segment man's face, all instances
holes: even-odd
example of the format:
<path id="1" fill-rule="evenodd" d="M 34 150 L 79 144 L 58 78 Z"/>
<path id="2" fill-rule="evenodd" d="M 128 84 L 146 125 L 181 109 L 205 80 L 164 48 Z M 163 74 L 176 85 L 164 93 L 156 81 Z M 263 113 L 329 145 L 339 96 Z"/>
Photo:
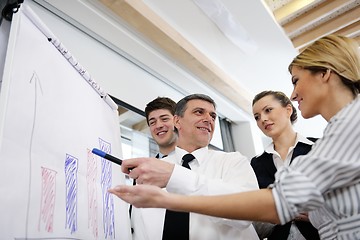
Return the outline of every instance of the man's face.
<path id="1" fill-rule="evenodd" d="M 212 103 L 203 100 L 195 99 L 187 102 L 186 110 L 183 117 L 175 116 L 175 125 L 179 132 L 178 146 L 190 152 L 203 147 L 207 146 L 210 142 L 212 138 L 214 132 L 216 115 L 215 108 Z"/>
<path id="2" fill-rule="evenodd" d="M 153 138 L 160 147 L 165 147 L 174 143 L 175 142 L 177 137 L 175 132 L 174 131 L 174 121 L 173 116 L 169 110 L 165 109 L 159 109 L 153 111 L 149 113 L 148 119 L 149 119 L 148 123 L 150 128 L 151 134 Z"/>

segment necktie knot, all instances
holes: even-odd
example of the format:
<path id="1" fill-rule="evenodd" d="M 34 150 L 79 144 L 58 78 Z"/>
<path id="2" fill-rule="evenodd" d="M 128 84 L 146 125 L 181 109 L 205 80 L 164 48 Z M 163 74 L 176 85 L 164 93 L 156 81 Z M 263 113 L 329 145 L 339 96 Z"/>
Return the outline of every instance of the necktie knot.
<path id="1" fill-rule="evenodd" d="M 190 167 L 189 162 L 190 162 L 194 159 L 196 158 L 191 154 L 185 154 L 182 158 L 183 161 L 182 166 L 186 167 L 186 168 L 190 169 Z"/>
<path id="2" fill-rule="evenodd" d="M 167 157 L 169 155 L 163 155 L 161 158 L 160 153 L 156 153 L 158 154 L 154 157 L 157 158 L 158 158 L 158 159 Z"/>

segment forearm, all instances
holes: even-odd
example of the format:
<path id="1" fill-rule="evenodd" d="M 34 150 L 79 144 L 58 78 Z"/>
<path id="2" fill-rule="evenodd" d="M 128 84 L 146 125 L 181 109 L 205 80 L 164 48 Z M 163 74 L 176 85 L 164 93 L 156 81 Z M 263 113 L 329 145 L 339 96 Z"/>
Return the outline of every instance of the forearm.
<path id="1" fill-rule="evenodd" d="M 277 214 L 275 203 L 271 189 L 264 189 L 253 191 L 226 195 L 206 196 L 189 196 L 174 194 L 166 192 L 155 186 L 145 185 L 131 186 L 121 185 L 109 190 L 109 192 L 114 194 L 136 207 L 141 208 L 165 208 L 177 211 L 193 212 L 217 217 L 253 221 L 262 221 L 275 223 L 279 223 L 279 218 Z"/>
<path id="2" fill-rule="evenodd" d="M 255 221 L 262 221 L 275 223 L 279 223 L 274 200 L 270 189 L 264 189 L 260 190 L 227 195 L 215 196 L 187 196 L 171 194 L 167 197 L 163 203 L 166 208 L 177 211 L 185 211 L 194 212 L 207 215 L 232 219 L 237 219 Z"/>

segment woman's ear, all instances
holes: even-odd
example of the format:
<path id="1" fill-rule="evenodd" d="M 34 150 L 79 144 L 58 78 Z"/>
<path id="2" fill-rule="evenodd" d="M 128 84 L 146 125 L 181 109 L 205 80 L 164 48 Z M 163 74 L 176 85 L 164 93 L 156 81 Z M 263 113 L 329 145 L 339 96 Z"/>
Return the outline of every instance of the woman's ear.
<path id="1" fill-rule="evenodd" d="M 325 73 L 324 71 L 322 74 L 322 78 L 324 81 L 328 81 L 330 79 L 331 71 L 330 69 L 327 69 Z"/>
<path id="2" fill-rule="evenodd" d="M 293 112 L 293 108 L 292 108 L 291 104 L 287 104 L 286 108 L 289 119 L 290 118 Z"/>

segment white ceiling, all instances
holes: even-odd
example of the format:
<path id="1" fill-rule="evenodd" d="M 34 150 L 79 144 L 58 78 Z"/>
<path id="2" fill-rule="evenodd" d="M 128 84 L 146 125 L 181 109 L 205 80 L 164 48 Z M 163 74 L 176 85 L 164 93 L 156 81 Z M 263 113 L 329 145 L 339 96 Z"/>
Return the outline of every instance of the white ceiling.
<path id="1" fill-rule="evenodd" d="M 215 64 L 228 74 L 235 81 L 252 95 L 264 89 L 276 89 L 283 90 L 288 92 L 291 86 L 287 70 L 287 66 L 290 60 L 295 56 L 296 52 L 290 41 L 276 22 L 262 1 L 253 0 L 240 3 L 238 0 L 223 0 L 221 1 L 234 18 L 237 24 L 244 28 L 250 40 L 257 46 L 255 51 L 246 52 L 231 42 L 213 22 L 209 17 L 205 15 L 197 5 L 191 0 L 163 1 L 165 0 L 145 0 L 144 2 L 177 31 Z"/>

